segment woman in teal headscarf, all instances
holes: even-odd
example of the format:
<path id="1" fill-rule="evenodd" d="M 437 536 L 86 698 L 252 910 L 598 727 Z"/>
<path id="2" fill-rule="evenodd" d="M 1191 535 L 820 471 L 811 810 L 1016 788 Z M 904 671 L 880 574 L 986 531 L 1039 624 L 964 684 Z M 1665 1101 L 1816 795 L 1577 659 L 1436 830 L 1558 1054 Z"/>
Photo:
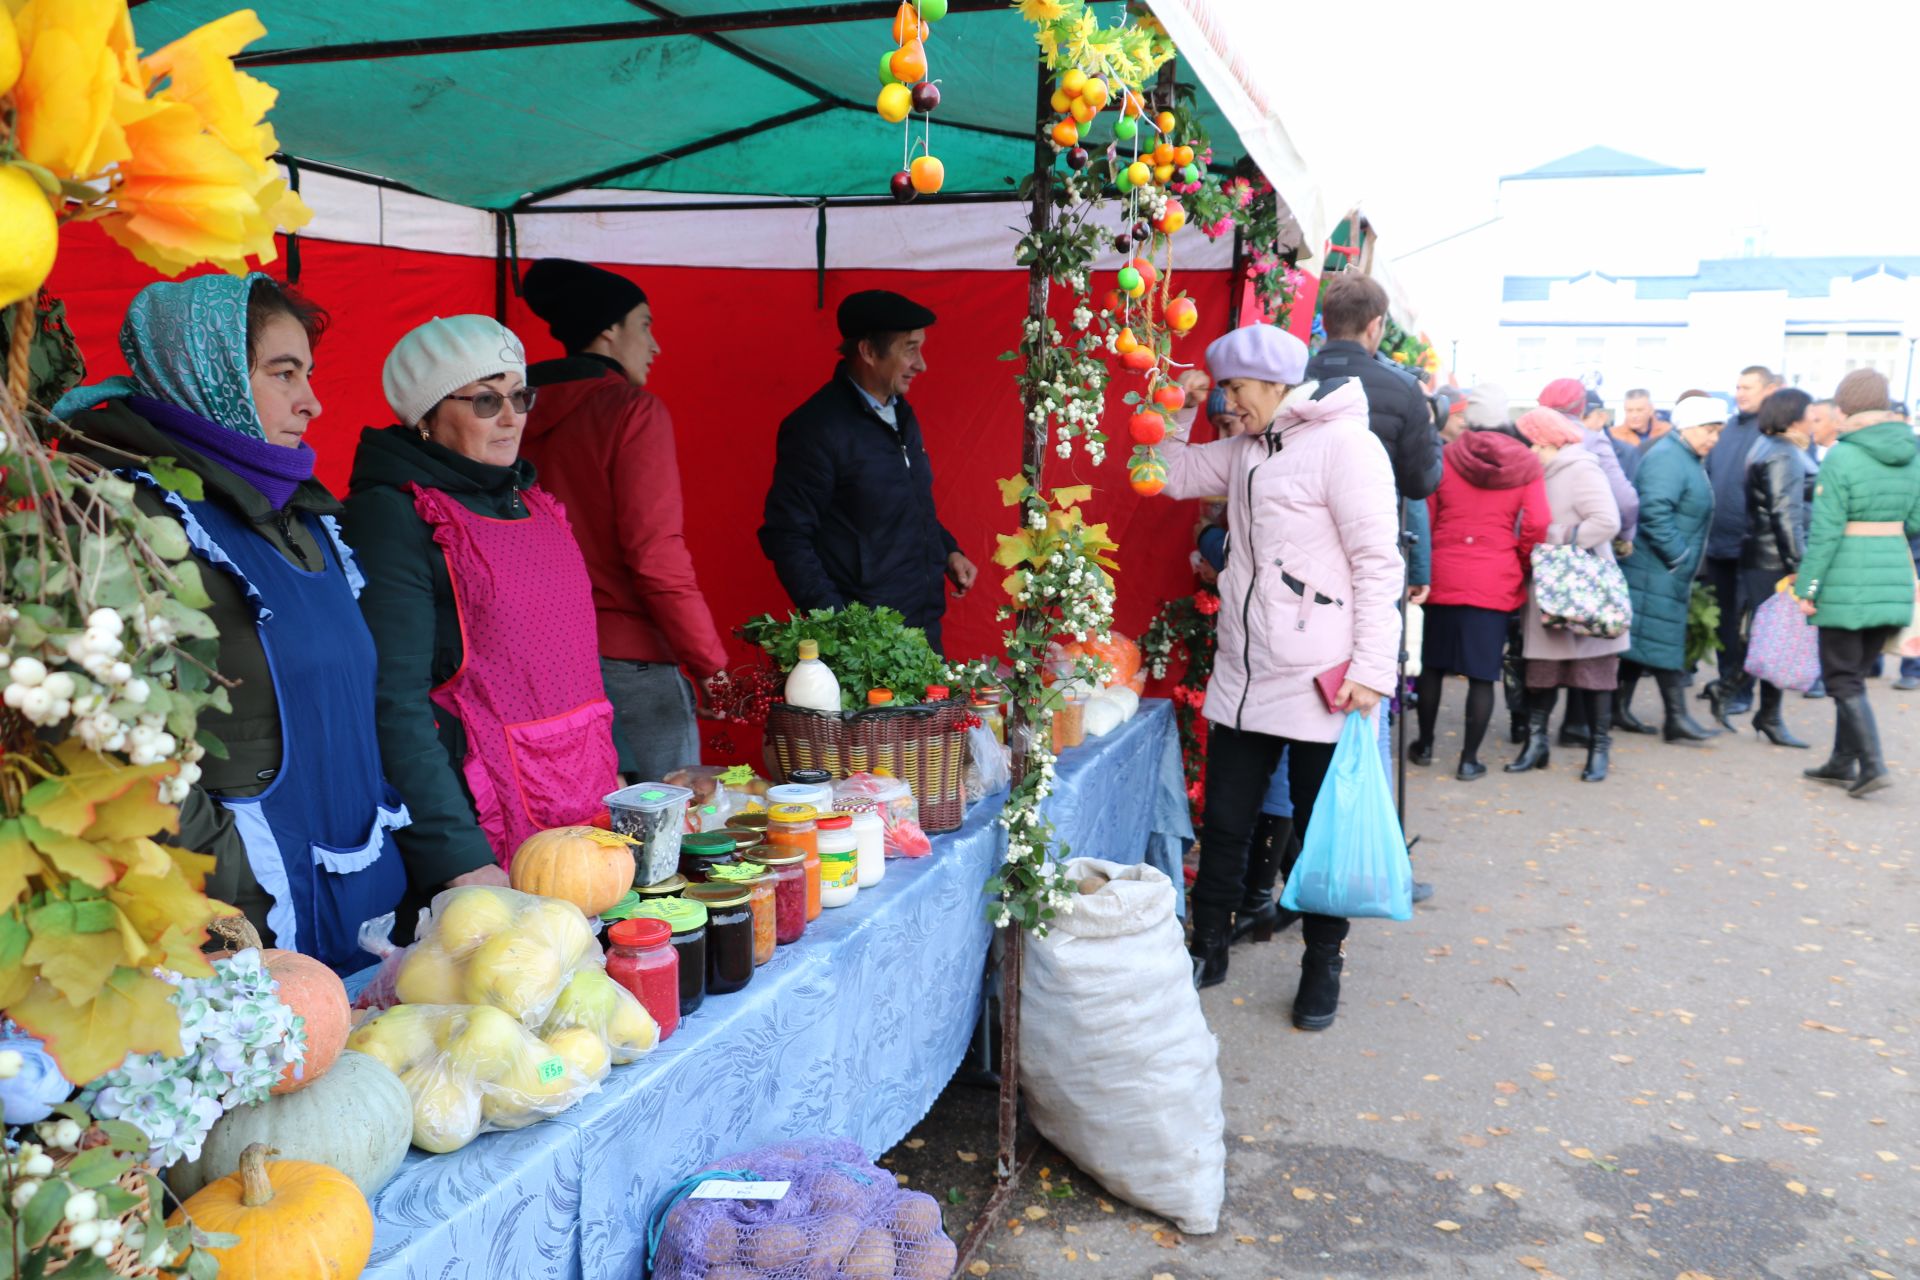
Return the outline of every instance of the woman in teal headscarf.
<path id="1" fill-rule="evenodd" d="M 210 277 L 146 287 L 132 303 L 120 339 L 131 375 L 72 392 L 54 408 L 83 438 L 78 447 L 135 481 L 140 508 L 179 519 L 199 559 L 219 639 L 218 672 L 232 682 L 229 711 L 204 714 L 201 725 L 228 749 L 197 762 L 203 774 L 183 805 L 179 844 L 217 856 L 209 894 L 242 907 L 274 945 L 303 951 L 347 972 L 370 959 L 356 947 L 360 924 L 393 909 L 405 886 L 404 872 L 388 833 L 407 822 L 406 811 L 384 780 L 373 726 L 375 651 L 356 601 L 362 579 L 337 529 L 338 501 L 312 477 L 315 455 L 302 438 L 322 408 L 312 389 L 313 347 L 325 326 L 325 313 L 262 274 Z M 169 491 L 157 482 L 143 460 L 163 457 L 200 479 L 200 497 Z"/>

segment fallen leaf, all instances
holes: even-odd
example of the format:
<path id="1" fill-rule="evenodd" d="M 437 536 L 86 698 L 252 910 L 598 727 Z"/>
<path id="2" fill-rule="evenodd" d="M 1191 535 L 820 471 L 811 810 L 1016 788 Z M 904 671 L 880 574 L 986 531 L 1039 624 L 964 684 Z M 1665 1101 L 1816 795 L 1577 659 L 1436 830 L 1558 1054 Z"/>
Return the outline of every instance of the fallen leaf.
<path id="1" fill-rule="evenodd" d="M 1441 1231 L 1450 1233 L 1462 1230 L 1461 1224 L 1448 1219 L 1443 1219 L 1432 1223 L 1434 1227 Z"/>
<path id="2" fill-rule="evenodd" d="M 972 1163 L 978 1160 L 977 1153 L 966 1151 L 956 1151 L 955 1155 L 958 1160 L 963 1163 Z"/>
<path id="3" fill-rule="evenodd" d="M 1881 1150 L 1876 1152 L 1877 1157 L 1884 1162 L 1891 1163 L 1897 1162 L 1900 1158 L 1896 1153 L 1889 1151 Z"/>
<path id="4" fill-rule="evenodd" d="M 1618 1064 L 1623 1065 L 1631 1064 L 1634 1060 L 1633 1056 L 1622 1054 L 1610 1055 L 1610 1060 Z"/>
<path id="5" fill-rule="evenodd" d="M 1495 1091 L 1503 1095 L 1510 1096 L 1517 1093 L 1520 1088 L 1515 1083 L 1508 1081 L 1499 1081 L 1494 1084 Z"/>
<path id="6" fill-rule="evenodd" d="M 1462 1145 L 1475 1149 L 1485 1148 L 1488 1144 L 1486 1139 L 1475 1135 L 1461 1135 L 1459 1139 Z"/>
<path id="7" fill-rule="evenodd" d="M 991 1270 L 990 1264 L 984 1261 L 976 1261 L 968 1266 L 968 1273 L 973 1276 L 980 1277 L 988 1275 Z"/>
<path id="8" fill-rule="evenodd" d="M 1111 1214 L 1115 1212 L 1114 1206 L 1103 1199 L 1097 1199 L 1097 1203 L 1101 1212 Z"/>
<path id="9" fill-rule="evenodd" d="M 1788 1132 L 1806 1134 L 1816 1134 L 1821 1131 L 1816 1127 L 1783 1121 L 1779 1123 L 1779 1127 Z"/>
<path id="10" fill-rule="evenodd" d="M 1302 1201 L 1312 1201 L 1318 1199 L 1318 1193 L 1310 1189 L 1302 1187 L 1294 1187 L 1291 1194 L 1294 1199 Z"/>
<path id="11" fill-rule="evenodd" d="M 1568 1154 L 1577 1159 L 1586 1160 L 1590 1160 L 1594 1158 L 1594 1153 L 1589 1149 L 1582 1147 L 1576 1147 L 1569 1150 Z"/>
<path id="12" fill-rule="evenodd" d="M 1716 1160 L 1723 1163 L 1732 1164 L 1741 1162 L 1737 1157 L 1723 1153 L 1716 1153 Z"/>
<path id="13" fill-rule="evenodd" d="M 1801 1026 L 1806 1029 L 1844 1035 L 1848 1033 L 1846 1029 L 1810 1019 L 1802 1021 Z"/>
<path id="14" fill-rule="evenodd" d="M 1803 1183 L 1796 1181 L 1788 1181 L 1785 1185 L 1788 1190 L 1794 1194 L 1804 1197 L 1807 1193 L 1807 1187 Z"/>
<path id="15" fill-rule="evenodd" d="M 1236 1241 L 1243 1244 L 1255 1244 L 1259 1242 L 1257 1238 L 1253 1236 L 1240 1235 L 1235 1237 Z"/>
<path id="16" fill-rule="evenodd" d="M 1521 1188 L 1507 1182 L 1497 1182 L 1493 1184 L 1496 1191 L 1510 1200 L 1520 1200 L 1524 1194 Z"/>
<path id="17" fill-rule="evenodd" d="M 1596 1244 L 1600 1244 L 1605 1242 L 1605 1237 L 1599 1233 L 1588 1231 L 1583 1234 L 1585 1239 L 1590 1242 Z"/>
<path id="18" fill-rule="evenodd" d="M 925 1145 L 925 1140 L 918 1138 L 907 1139 L 905 1145 L 908 1149 L 915 1150 L 922 1149 Z"/>

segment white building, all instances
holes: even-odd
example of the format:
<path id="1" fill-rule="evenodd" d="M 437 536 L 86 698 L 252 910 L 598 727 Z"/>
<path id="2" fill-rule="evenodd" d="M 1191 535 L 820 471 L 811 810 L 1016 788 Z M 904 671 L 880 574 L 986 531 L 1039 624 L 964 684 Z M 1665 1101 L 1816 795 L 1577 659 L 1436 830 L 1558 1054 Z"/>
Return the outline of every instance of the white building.
<path id="1" fill-rule="evenodd" d="M 1729 391 L 1742 366 L 1764 364 L 1818 395 L 1829 394 L 1842 373 L 1862 366 L 1887 372 L 1897 397 L 1907 394 L 1916 338 L 1920 340 L 1920 256 L 1774 257 L 1765 254 L 1765 235 L 1752 224 L 1757 211 L 1717 207 L 1703 170 L 1669 166 L 1597 146 L 1500 180 L 1496 216 L 1444 242 L 1410 252 L 1393 267 L 1426 306 L 1441 291 L 1468 290 L 1434 319 L 1458 347 L 1442 345 L 1443 369 L 1453 351 L 1461 384 L 1493 380 L 1523 401 L 1554 377 L 1579 376 L 1615 406 L 1626 389 L 1645 386 L 1665 405 L 1687 388 Z"/>

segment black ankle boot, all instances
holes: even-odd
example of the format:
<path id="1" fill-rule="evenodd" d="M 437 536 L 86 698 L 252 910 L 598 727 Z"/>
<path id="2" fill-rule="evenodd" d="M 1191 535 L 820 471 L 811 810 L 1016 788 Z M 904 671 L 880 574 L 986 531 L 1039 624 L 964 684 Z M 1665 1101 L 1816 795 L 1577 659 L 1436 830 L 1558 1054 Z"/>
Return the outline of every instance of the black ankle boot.
<path id="1" fill-rule="evenodd" d="M 1686 691 L 1679 671 L 1662 671 L 1656 677 L 1663 703 L 1664 718 L 1661 734 L 1665 742 L 1706 741 L 1719 731 L 1705 729 L 1693 720 L 1686 705 Z"/>
<path id="2" fill-rule="evenodd" d="M 1783 691 L 1777 686 L 1762 681 L 1760 686 L 1759 709 L 1753 720 L 1755 730 L 1765 736 L 1776 746 L 1801 749 L 1807 749 L 1809 744 L 1793 735 L 1785 723 L 1782 710 Z"/>
<path id="3" fill-rule="evenodd" d="M 1632 712 L 1631 703 L 1640 678 L 1638 669 L 1627 673 L 1624 662 L 1614 699 L 1613 720 L 1614 726 L 1629 733 L 1651 735 L 1659 732 L 1658 728 L 1639 719 Z"/>
<path id="4" fill-rule="evenodd" d="M 1525 747 L 1517 759 L 1504 767 L 1504 772 L 1515 773 L 1548 768 L 1550 763 L 1550 749 L 1549 726 L 1554 690 L 1529 690 L 1528 733 Z"/>
<path id="5" fill-rule="evenodd" d="M 1591 743 L 1591 722 L 1578 691 L 1569 690 L 1568 707 L 1555 744 L 1563 747 L 1585 747 Z"/>
<path id="6" fill-rule="evenodd" d="M 1586 765 L 1580 776 L 1583 781 L 1592 782 L 1604 781 L 1608 775 L 1610 760 L 1612 707 L 1613 695 L 1610 691 L 1582 691 L 1581 698 L 1587 703 L 1589 710 L 1590 739 Z"/>
<path id="7" fill-rule="evenodd" d="M 1851 720 L 1851 733 L 1859 764 L 1858 775 L 1848 789 L 1849 795 L 1858 798 L 1890 786 L 1891 780 L 1883 755 L 1876 722 L 1865 693 L 1861 692 L 1839 700 L 1837 709 Z"/>
<path id="8" fill-rule="evenodd" d="M 1229 941 L 1236 943 L 1249 938 L 1255 943 L 1268 942 L 1277 930 L 1286 928 L 1298 919 L 1298 914 L 1280 908 L 1274 891 L 1284 856 L 1293 839 L 1293 823 L 1290 817 L 1263 814 L 1256 826 L 1250 849 L 1242 903 L 1236 914 Z"/>
<path id="9" fill-rule="evenodd" d="M 1432 765 L 1433 755 L 1433 743 L 1431 739 L 1417 739 L 1408 746 L 1408 763 L 1423 767 Z"/>
<path id="10" fill-rule="evenodd" d="M 1341 943 L 1314 942 L 1307 944 L 1302 960 L 1301 975 L 1292 1010 L 1292 1023 L 1297 1028 L 1308 1032 L 1329 1028 L 1335 1020 L 1339 998 L 1343 958 Z"/>
<path id="11" fill-rule="evenodd" d="M 1803 770 L 1803 776 L 1812 780 L 1850 788 L 1855 782 L 1858 771 L 1858 752 L 1854 738 L 1854 726 L 1841 701 L 1836 701 L 1834 739 L 1829 759 L 1821 765 Z"/>
<path id="12" fill-rule="evenodd" d="M 1192 960 L 1193 980 L 1197 990 L 1221 984 L 1227 976 L 1231 912 L 1194 904 L 1192 933 L 1189 942 L 1189 953 Z"/>

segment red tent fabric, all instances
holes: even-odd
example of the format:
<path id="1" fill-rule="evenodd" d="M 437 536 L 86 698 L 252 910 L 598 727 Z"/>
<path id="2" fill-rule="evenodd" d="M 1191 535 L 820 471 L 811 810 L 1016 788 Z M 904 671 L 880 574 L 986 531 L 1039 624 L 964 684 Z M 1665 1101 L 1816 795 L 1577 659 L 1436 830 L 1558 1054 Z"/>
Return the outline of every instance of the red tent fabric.
<path id="1" fill-rule="evenodd" d="M 827 272 L 825 306 L 817 306 L 815 272 L 615 266 L 647 289 L 663 348 L 649 384 L 674 412 L 687 510 L 687 539 L 715 619 L 742 663 L 756 655 L 730 633 L 750 616 L 791 607 L 756 541 L 779 421 L 829 377 L 835 360 L 834 309 L 842 296 L 862 288 L 887 287 L 909 293 L 940 315 L 928 342 L 929 367 L 912 396 L 927 433 L 941 517 L 982 570 L 980 586 L 951 605 L 945 630 L 950 657 L 973 657 L 1001 650 L 1002 570 L 990 563 L 996 534 L 1012 530 L 994 481 L 1018 470 L 1022 419 L 1011 367 L 996 357 L 1016 343 L 1026 304 L 1026 274 L 1018 271 L 912 272 L 841 270 Z M 310 434 L 323 482 L 344 493 L 360 428 L 392 422 L 378 382 L 384 356 L 404 331 L 434 315 L 493 311 L 494 260 L 302 238 L 300 290 L 330 311 L 331 325 L 316 354 L 316 383 L 325 410 Z M 1121 550 L 1116 625 L 1136 636 L 1166 599 L 1190 594 L 1195 504 L 1137 497 L 1127 485 L 1124 387 L 1117 377 L 1110 392 L 1109 460 L 1096 470 L 1078 452 L 1071 462 L 1049 459 L 1048 485 L 1092 483 L 1089 519 L 1108 522 Z M 116 336 L 128 302 L 153 276 L 91 226 L 67 229 L 50 288 L 66 302 L 93 380 L 124 371 Z M 1181 272 L 1179 282 L 1201 307 L 1201 325 L 1183 341 L 1180 359 L 1197 362 L 1226 321 L 1226 272 Z M 516 297 L 507 318 L 537 360 L 560 349 Z"/>

